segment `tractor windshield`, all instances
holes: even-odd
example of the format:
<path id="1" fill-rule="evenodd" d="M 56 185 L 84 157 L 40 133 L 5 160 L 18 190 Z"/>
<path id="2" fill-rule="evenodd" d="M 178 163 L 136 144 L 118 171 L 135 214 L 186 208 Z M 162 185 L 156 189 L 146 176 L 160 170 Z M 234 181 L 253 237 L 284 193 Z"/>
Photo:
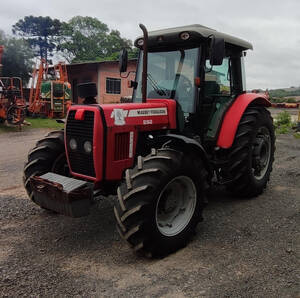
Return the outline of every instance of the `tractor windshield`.
<path id="1" fill-rule="evenodd" d="M 179 102 L 183 111 L 187 113 L 192 113 L 195 111 L 194 98 L 195 91 L 194 80 L 196 73 L 199 48 L 190 49 L 159 52 L 149 52 L 148 55 L 147 91 L 147 98 L 154 99 L 174 99 Z M 141 51 L 136 80 L 138 84 L 134 92 L 133 97 L 134 102 L 142 102 L 142 66 L 143 52 Z"/>

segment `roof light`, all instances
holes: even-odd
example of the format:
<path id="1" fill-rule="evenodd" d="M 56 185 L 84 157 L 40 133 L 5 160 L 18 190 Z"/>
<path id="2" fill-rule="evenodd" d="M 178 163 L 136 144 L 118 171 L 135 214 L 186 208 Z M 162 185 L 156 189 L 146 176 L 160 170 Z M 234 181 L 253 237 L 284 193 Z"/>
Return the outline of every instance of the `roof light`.
<path id="1" fill-rule="evenodd" d="M 158 36 L 157 40 L 158 42 L 162 42 L 163 40 L 163 36 Z"/>
<path id="2" fill-rule="evenodd" d="M 190 34 L 187 32 L 183 32 L 180 34 L 180 38 L 183 40 L 188 40 L 190 38 Z"/>
<path id="3" fill-rule="evenodd" d="M 144 42 L 144 40 L 142 38 L 138 40 L 137 43 L 138 46 L 143 46 Z"/>

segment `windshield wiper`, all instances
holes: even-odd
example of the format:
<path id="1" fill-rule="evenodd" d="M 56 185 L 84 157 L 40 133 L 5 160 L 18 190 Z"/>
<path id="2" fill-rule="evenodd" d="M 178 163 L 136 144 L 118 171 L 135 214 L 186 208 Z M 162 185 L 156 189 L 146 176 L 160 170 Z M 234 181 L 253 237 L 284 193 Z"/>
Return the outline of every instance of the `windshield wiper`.
<path id="1" fill-rule="evenodd" d="M 153 78 L 151 74 L 149 73 L 148 72 L 147 76 L 151 84 L 151 85 L 155 91 L 155 92 L 161 96 L 167 96 L 169 92 L 167 89 L 165 89 L 161 88 Z"/>

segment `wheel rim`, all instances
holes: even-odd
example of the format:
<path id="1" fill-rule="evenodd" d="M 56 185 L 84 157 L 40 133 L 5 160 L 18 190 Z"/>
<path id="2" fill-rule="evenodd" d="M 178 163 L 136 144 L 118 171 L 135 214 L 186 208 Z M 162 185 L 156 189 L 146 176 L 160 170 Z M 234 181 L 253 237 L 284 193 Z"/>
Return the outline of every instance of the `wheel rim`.
<path id="1" fill-rule="evenodd" d="M 271 157 L 271 136 L 269 130 L 265 127 L 261 127 L 258 131 L 254 144 L 252 160 L 252 168 L 254 177 L 258 180 L 261 180 L 265 175 L 268 169 Z"/>
<path id="2" fill-rule="evenodd" d="M 174 236 L 180 233 L 189 223 L 194 213 L 196 207 L 197 197 L 197 191 L 194 183 L 190 177 L 184 176 L 178 176 L 170 181 L 163 189 L 160 194 L 157 202 L 156 209 L 156 222 L 158 229 L 163 235 L 168 236 Z"/>

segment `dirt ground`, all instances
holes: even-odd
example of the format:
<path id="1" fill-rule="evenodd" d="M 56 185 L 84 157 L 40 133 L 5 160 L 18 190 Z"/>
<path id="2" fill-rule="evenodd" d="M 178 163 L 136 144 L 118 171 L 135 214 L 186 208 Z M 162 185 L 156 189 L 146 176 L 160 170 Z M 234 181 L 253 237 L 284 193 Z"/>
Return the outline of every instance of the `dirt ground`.
<path id="1" fill-rule="evenodd" d="M 210 202 L 204 213 L 204 222 L 200 223 L 193 240 L 187 247 L 163 259 L 150 260 L 136 257 L 121 239 L 115 230 L 112 205 L 108 200 L 102 200 L 89 217 L 77 219 L 47 213 L 30 202 L 23 189 L 21 179 L 23 164 L 28 151 L 35 141 L 45 134 L 45 130 L 0 134 L 0 296 L 45 296 L 162 297 L 299 297 L 299 264 L 300 237 L 299 233 L 300 205 L 300 141 L 289 135 L 278 136 L 276 144 L 276 160 L 270 183 L 264 194 L 253 200 L 233 199 L 221 189 L 214 189 L 210 196 Z"/>

